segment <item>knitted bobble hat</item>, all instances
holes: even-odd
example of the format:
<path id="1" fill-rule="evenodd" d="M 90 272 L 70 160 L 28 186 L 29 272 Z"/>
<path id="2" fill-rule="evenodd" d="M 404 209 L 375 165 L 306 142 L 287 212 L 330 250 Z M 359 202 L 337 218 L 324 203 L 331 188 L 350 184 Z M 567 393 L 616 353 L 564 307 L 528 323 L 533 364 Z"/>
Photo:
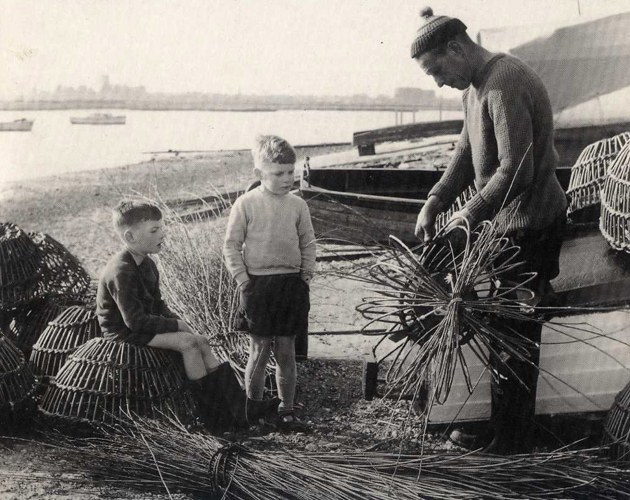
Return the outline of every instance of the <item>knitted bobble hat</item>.
<path id="1" fill-rule="evenodd" d="M 452 39 L 455 35 L 466 32 L 467 27 L 463 22 L 456 18 L 452 18 L 447 16 L 435 16 L 431 7 L 425 7 L 420 11 L 420 15 L 423 19 L 423 23 L 417 32 L 416 37 L 411 46 L 411 57 L 415 58 L 427 52 Z"/>

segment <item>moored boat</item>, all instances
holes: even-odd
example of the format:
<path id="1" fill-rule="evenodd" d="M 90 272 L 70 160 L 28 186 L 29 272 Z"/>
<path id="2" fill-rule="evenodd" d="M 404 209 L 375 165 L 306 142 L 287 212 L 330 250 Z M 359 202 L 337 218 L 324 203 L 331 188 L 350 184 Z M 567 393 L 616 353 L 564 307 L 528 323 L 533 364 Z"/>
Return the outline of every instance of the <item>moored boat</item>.
<path id="1" fill-rule="evenodd" d="M 13 122 L 6 122 L 0 123 L 0 131 L 31 131 L 34 122 L 33 120 L 29 120 L 22 118 L 22 119 L 11 121 Z"/>
<path id="2" fill-rule="evenodd" d="M 97 113 L 84 117 L 71 117 L 69 121 L 73 124 L 103 125 L 124 125 L 126 122 L 126 116 L 122 115 L 115 116 L 107 113 L 103 114 L 101 113 Z"/>

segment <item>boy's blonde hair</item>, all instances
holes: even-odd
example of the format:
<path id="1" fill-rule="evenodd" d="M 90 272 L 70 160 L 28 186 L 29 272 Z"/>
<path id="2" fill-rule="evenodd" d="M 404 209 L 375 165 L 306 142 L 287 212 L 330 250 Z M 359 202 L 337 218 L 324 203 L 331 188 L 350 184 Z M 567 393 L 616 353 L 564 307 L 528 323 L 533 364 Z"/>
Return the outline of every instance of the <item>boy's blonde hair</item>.
<path id="1" fill-rule="evenodd" d="M 138 223 L 146 221 L 157 221 L 161 220 L 163 216 L 161 211 L 157 206 L 147 202 L 132 200 L 121 200 L 112 211 L 112 219 L 115 230 L 119 233 L 132 226 Z"/>
<path id="2" fill-rule="evenodd" d="M 258 135 L 255 139 L 255 143 L 252 152 L 255 166 L 258 167 L 261 163 L 266 162 L 285 164 L 295 164 L 297 158 L 295 150 L 286 140 L 274 135 Z"/>

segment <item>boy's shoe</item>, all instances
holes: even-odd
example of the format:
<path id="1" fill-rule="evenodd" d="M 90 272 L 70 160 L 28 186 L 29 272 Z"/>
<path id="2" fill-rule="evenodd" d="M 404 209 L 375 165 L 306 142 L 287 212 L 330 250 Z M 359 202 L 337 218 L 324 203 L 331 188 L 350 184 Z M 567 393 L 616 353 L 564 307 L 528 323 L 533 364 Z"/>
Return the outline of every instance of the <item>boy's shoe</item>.
<path id="1" fill-rule="evenodd" d="M 292 412 L 279 415 L 277 423 L 278 429 L 283 432 L 302 432 L 307 433 L 310 429 L 308 425 L 297 418 L 293 412 Z"/>
<path id="2" fill-rule="evenodd" d="M 261 418 L 268 416 L 275 415 L 277 412 L 278 407 L 281 402 L 279 398 L 275 397 L 267 400 L 254 400 L 247 398 L 247 418 L 248 422 L 255 422 Z"/>

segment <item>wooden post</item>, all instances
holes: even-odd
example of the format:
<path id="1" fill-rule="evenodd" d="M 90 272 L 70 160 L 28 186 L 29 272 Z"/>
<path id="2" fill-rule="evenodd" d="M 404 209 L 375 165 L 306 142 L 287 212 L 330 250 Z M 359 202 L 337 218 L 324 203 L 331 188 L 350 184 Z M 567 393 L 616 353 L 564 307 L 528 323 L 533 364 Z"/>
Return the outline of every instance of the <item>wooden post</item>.
<path id="1" fill-rule="evenodd" d="M 442 112 L 443 100 L 442 96 L 440 96 L 439 105 L 439 121 L 442 121 Z"/>

